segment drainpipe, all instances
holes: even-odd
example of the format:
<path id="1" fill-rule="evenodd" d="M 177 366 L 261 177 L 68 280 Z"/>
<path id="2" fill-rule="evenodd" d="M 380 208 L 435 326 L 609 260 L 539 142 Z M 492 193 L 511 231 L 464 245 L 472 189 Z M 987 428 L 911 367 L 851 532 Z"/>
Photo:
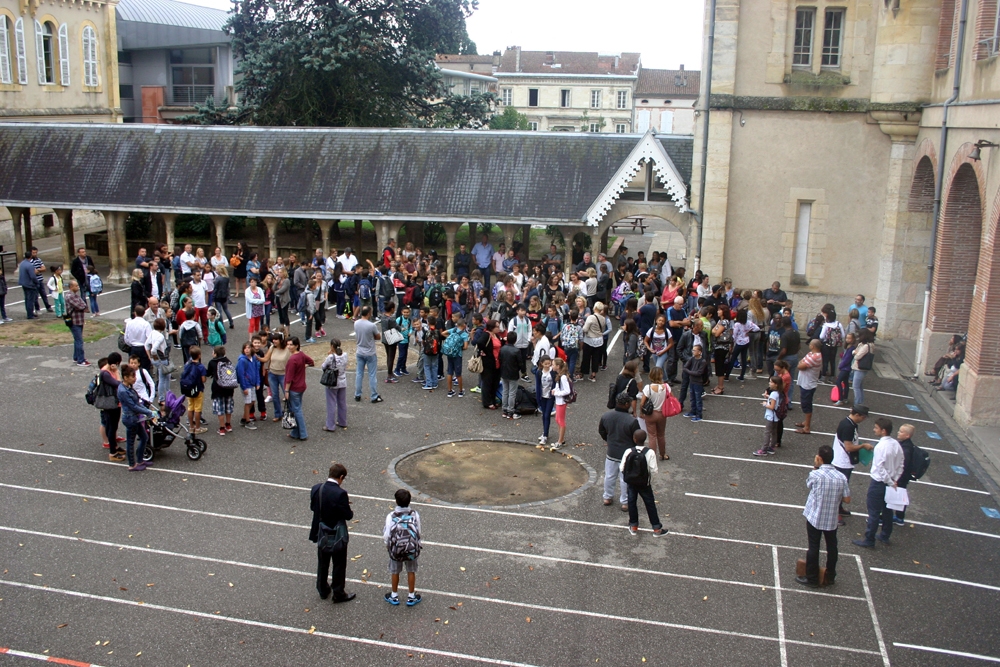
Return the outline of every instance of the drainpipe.
<path id="1" fill-rule="evenodd" d="M 968 0 L 961 0 L 957 48 L 956 54 L 952 95 L 943 103 L 941 131 L 939 146 L 939 158 L 933 205 L 933 217 L 930 254 L 924 298 L 921 324 L 915 360 L 915 377 L 920 376 L 926 352 L 927 340 L 926 332 L 929 314 L 929 304 L 935 265 L 937 235 L 941 210 L 941 202 L 945 172 L 946 145 L 948 133 L 948 117 L 949 107 L 959 98 L 967 20 Z"/>
<path id="2" fill-rule="evenodd" d="M 701 151 L 702 155 L 700 170 L 700 188 L 699 203 L 700 209 L 696 215 L 698 226 L 696 250 L 694 261 L 694 272 L 700 269 L 703 240 L 703 222 L 704 218 L 708 147 L 709 133 L 709 115 L 714 47 L 716 16 L 716 0 L 710 0 L 710 18 L 707 49 L 708 49 L 708 57 L 702 81 L 705 102 L 702 111 L 704 115 L 704 126 Z"/>

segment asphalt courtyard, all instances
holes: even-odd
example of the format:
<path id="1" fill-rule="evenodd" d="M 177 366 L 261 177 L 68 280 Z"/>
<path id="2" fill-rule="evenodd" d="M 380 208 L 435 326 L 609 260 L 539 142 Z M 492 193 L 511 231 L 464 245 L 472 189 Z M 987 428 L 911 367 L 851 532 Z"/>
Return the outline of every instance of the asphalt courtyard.
<path id="1" fill-rule="evenodd" d="M 596 428 L 614 370 L 578 387 L 581 399 L 569 408 L 569 439 L 573 452 L 599 471 L 597 484 L 566 500 L 529 509 L 490 510 L 420 504 L 425 542 L 417 582 L 424 601 L 414 608 L 392 607 L 382 600 L 389 579 L 380 531 L 395 488 L 386 471 L 390 460 L 420 446 L 451 439 L 496 438 L 533 441 L 541 432 L 540 417 L 509 421 L 482 410 L 476 395 L 451 399 L 408 382 L 379 386 L 385 403 L 349 402 L 348 431 L 322 432 L 324 401 L 318 371 L 311 371 L 304 403 L 310 439 L 292 446 L 277 423 L 221 437 L 209 430 L 204 458 L 192 463 L 177 445 L 158 454 L 155 467 L 139 475 L 108 461 L 98 437 L 98 414 L 82 398 L 93 372 L 70 364 L 71 348 L 0 348 L 0 479 L 2 574 L 0 578 L 0 664 L 59 658 L 75 664 L 191 666 L 332 664 L 539 665 L 963 665 L 1000 661 L 996 611 L 1000 593 L 998 504 L 958 440 L 892 373 L 872 374 L 865 385 L 872 411 L 916 426 L 915 442 L 931 451 L 931 469 L 911 490 L 906 527 L 895 527 L 891 546 L 867 550 L 849 544 L 863 529 L 864 517 L 854 515 L 840 532 L 841 558 L 836 586 L 815 591 L 795 584 L 795 560 L 805 554 L 805 480 L 817 447 L 828 442 L 845 411 L 818 400 L 811 436 L 787 432 L 780 454 L 762 461 L 749 456 L 763 441 L 762 381 L 732 382 L 723 397 L 706 397 L 705 422 L 668 419 L 669 459 L 653 485 L 668 536 L 655 539 L 640 509 L 641 535 L 630 537 L 622 511 L 601 504 L 604 450 Z M 322 480 L 332 459 L 345 463 L 356 520 L 352 525 L 347 589 L 358 594 L 349 605 L 321 601 L 315 590 L 315 548 L 308 540 L 308 487 Z M 128 292 L 111 286 L 101 300 L 104 319 L 121 319 L 127 312 Z M 867 477 L 855 474 L 853 511 L 863 512 Z M 87 347 L 92 362 L 116 348 L 111 338 Z M 23 319 L 18 289 L 11 289 L 7 311 Z M 334 320 L 327 331 L 347 340 L 350 323 Z M 232 347 L 244 338 L 246 320 L 239 317 Z"/>

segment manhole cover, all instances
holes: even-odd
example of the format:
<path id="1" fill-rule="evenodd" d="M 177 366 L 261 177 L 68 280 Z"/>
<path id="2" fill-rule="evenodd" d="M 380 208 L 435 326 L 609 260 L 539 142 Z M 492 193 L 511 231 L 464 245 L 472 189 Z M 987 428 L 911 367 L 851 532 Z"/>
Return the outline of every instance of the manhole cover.
<path id="1" fill-rule="evenodd" d="M 470 441 L 449 441 L 418 449 L 393 460 L 389 470 L 397 480 L 422 496 L 447 503 L 480 506 L 509 506 L 546 502 L 577 493 L 596 480 L 596 472 L 579 458 L 567 452 L 542 450 L 530 444 L 505 441 L 474 440 Z"/>

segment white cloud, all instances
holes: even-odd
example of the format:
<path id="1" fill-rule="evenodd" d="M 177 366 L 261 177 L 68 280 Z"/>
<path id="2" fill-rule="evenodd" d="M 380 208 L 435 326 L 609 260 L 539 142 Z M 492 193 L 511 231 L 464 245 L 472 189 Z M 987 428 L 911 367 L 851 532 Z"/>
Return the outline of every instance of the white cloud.
<path id="1" fill-rule="evenodd" d="M 479 9 L 467 22 L 469 34 L 476 43 L 480 54 L 488 54 L 516 44 L 526 50 L 595 51 L 603 53 L 640 52 L 645 67 L 676 69 L 682 62 L 689 70 L 701 69 L 703 0 L 480 0 Z M 230 0 L 186 0 L 191 3 L 226 10 L 231 8 Z"/>

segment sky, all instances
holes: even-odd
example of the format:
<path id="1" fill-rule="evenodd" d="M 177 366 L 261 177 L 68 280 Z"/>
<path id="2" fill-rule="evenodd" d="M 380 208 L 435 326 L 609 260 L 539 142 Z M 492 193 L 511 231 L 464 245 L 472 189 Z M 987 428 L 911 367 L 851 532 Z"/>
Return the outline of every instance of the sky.
<path id="1" fill-rule="evenodd" d="M 640 52 L 642 64 L 650 68 L 677 69 L 681 63 L 691 70 L 700 69 L 702 44 L 703 0 L 616 0 L 612 2 L 592 0 L 479 0 L 479 8 L 467 22 L 468 32 L 482 55 L 516 45 L 525 50 L 596 51 L 603 53 Z M 184 0 L 190 3 L 227 10 L 231 7 L 229 0 Z"/>

